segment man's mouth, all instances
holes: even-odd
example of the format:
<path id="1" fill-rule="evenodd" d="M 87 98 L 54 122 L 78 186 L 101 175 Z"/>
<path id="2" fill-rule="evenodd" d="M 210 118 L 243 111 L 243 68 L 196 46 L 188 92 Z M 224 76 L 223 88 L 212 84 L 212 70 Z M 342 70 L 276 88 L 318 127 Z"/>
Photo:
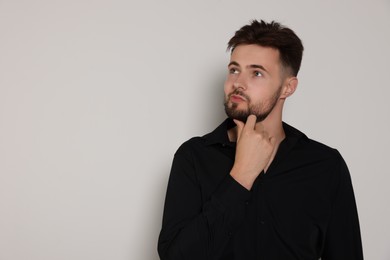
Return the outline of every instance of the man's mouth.
<path id="1" fill-rule="evenodd" d="M 230 96 L 230 101 L 236 103 L 246 101 L 246 98 L 240 95 L 234 94 Z"/>

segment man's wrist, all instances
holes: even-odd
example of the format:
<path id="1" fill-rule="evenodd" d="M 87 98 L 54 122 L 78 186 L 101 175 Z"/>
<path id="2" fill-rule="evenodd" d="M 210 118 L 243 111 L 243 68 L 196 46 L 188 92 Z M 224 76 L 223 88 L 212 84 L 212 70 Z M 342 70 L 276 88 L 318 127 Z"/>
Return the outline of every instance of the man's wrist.
<path id="1" fill-rule="evenodd" d="M 256 177 L 254 174 L 250 173 L 245 173 L 244 175 L 243 171 L 238 170 L 233 167 L 233 168 L 230 172 L 230 174 L 235 181 L 237 181 L 237 182 L 248 190 L 250 190 L 256 178 Z"/>

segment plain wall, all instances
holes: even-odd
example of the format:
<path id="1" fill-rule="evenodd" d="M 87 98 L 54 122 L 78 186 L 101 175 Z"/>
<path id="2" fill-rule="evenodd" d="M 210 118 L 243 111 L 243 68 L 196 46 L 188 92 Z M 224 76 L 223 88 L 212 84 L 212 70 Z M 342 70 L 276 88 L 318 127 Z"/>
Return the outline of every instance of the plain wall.
<path id="1" fill-rule="evenodd" d="M 305 49 L 297 93 L 289 98 L 285 107 L 284 120 L 303 131 L 310 137 L 338 149 L 345 158 L 352 176 L 359 212 L 366 259 L 390 260 L 389 158 L 390 136 L 389 72 L 390 50 L 390 4 L 389 0 L 275 1 L 227 1 L 210 0 L 206 1 L 152 0 L 139 1 L 45 0 L 0 0 L 0 260 L 86 260 L 158 259 L 156 247 L 161 221 L 166 187 L 173 155 L 180 144 L 195 135 L 202 135 L 212 130 L 225 118 L 222 102 L 223 85 L 229 54 L 225 51 L 227 42 L 236 30 L 253 19 L 276 20 L 294 29 L 303 41 Z"/>

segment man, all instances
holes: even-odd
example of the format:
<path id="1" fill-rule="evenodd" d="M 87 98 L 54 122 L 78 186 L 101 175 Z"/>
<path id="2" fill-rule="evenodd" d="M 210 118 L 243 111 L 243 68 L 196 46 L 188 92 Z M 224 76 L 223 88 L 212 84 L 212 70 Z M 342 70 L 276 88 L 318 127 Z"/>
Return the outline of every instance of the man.
<path id="1" fill-rule="evenodd" d="M 236 32 L 228 44 L 231 54 L 227 77 L 224 88 L 225 96 L 225 110 L 228 118 L 212 132 L 202 137 L 196 137 L 184 143 L 175 154 L 167 191 L 162 228 L 159 239 L 158 250 L 162 260 L 191 259 L 238 259 L 245 260 L 256 259 L 279 260 L 361 260 L 363 256 L 357 211 L 350 176 L 346 165 L 338 151 L 308 138 L 301 132 L 281 121 L 284 101 L 295 92 L 298 82 L 297 75 L 300 67 L 303 50 L 301 41 L 292 30 L 274 22 L 254 21 Z"/>

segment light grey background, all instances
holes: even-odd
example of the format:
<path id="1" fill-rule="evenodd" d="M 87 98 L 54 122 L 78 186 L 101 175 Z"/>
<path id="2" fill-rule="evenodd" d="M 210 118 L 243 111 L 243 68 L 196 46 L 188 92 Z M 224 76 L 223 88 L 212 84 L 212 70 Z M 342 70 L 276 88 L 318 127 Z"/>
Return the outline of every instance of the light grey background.
<path id="1" fill-rule="evenodd" d="M 229 55 L 225 51 L 226 43 L 234 31 L 254 18 L 279 21 L 293 28 L 304 42 L 305 50 L 298 91 L 288 100 L 285 109 L 285 121 L 304 131 L 308 136 L 340 150 L 350 168 L 357 199 L 366 259 L 390 260 L 389 158 L 390 134 L 389 116 L 390 0 L 274 1 L 234 1 L 228 0 L 186 1 L 54 0 L 0 0 L 0 260 L 14 260 L 157 259 L 156 246 L 161 220 L 166 186 L 173 154 L 180 144 L 194 135 L 202 135 L 214 129 L 224 118 L 222 102 L 222 87 Z"/>

